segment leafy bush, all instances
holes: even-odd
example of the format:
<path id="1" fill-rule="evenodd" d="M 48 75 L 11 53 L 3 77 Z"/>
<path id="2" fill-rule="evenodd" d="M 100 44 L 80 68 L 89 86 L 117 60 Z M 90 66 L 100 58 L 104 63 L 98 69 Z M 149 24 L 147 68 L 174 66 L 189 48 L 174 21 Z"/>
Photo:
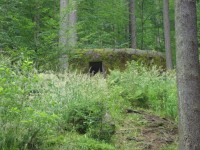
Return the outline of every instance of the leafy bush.
<path id="1" fill-rule="evenodd" d="M 32 63 L 28 61 L 22 62 L 22 65 L 16 66 L 10 66 L 9 60 L 1 61 L 0 68 L 0 123 L 1 127 L 0 132 L 0 149 L 48 149 L 48 144 L 44 142 L 47 141 L 57 134 L 59 135 L 73 131 L 73 129 L 82 134 L 86 133 L 89 136 L 99 140 L 108 141 L 112 135 L 108 137 L 100 137 L 99 134 L 106 131 L 102 129 L 103 123 L 103 118 L 109 108 L 106 104 L 106 102 L 109 97 L 106 80 L 99 76 L 96 76 L 92 78 L 86 75 L 72 73 L 64 74 L 55 74 L 51 73 L 45 74 L 35 74 L 32 70 Z M 92 132 L 95 128 L 99 132 Z M 111 133 L 109 127 L 107 132 Z"/>
<path id="2" fill-rule="evenodd" d="M 0 97 L 1 101 L 0 102 L 0 124 L 2 128 L 0 130 L 0 149 L 18 149 L 16 148 L 25 149 L 36 149 L 43 143 L 41 143 L 46 137 L 46 135 L 51 134 L 51 131 L 55 129 L 58 118 L 53 112 L 49 112 L 42 108 L 44 103 L 41 101 L 41 95 L 36 95 L 32 96 L 32 91 L 36 89 L 40 91 L 40 88 L 42 91 L 42 87 L 38 84 L 40 79 L 37 75 L 29 72 L 31 68 L 31 62 L 24 62 L 20 70 L 16 70 L 17 68 L 13 66 L 11 69 L 10 63 L 1 62 L 0 67 Z"/>
<path id="3" fill-rule="evenodd" d="M 70 77 L 72 79 L 68 83 L 65 88 L 68 90 L 72 90 L 71 95 L 74 100 L 68 99 L 69 100 L 66 99 L 70 97 L 69 93 L 65 98 L 65 101 L 69 101 L 68 102 L 65 108 L 59 113 L 62 114 L 62 121 L 60 124 L 61 128 L 68 131 L 72 131 L 74 130 L 80 134 L 85 134 L 86 132 L 89 136 L 99 140 L 110 141 L 111 138 L 114 133 L 112 126 L 114 126 L 113 124 L 107 121 L 105 124 L 104 120 L 105 122 L 105 115 L 107 112 L 109 108 L 107 105 L 108 96 L 108 90 L 106 84 L 106 80 L 101 77 L 97 76 L 91 78 L 85 75 L 74 75 Z M 73 87 L 77 81 L 79 81 L 80 82 L 76 85 L 78 86 Z M 101 135 L 106 134 L 110 136 L 103 136 Z M 62 93 L 67 93 L 70 91 L 66 91 Z M 73 92 L 77 92 L 74 95 Z M 75 78 L 74 80 L 73 82 L 73 78 Z"/>
<path id="4" fill-rule="evenodd" d="M 45 96 L 44 94 L 42 98 L 48 99 L 49 103 L 53 103 L 53 109 L 52 106 L 49 106 L 49 109 L 54 110 L 57 115 L 61 117 L 61 122 L 60 120 L 59 125 L 60 129 L 64 131 L 63 132 L 67 131 L 71 131 L 75 130 L 77 132 L 81 134 L 85 134 L 86 133 L 92 137 L 100 140 L 109 141 L 112 135 L 102 138 L 102 132 L 106 132 L 108 133 L 110 129 L 106 127 L 106 131 L 101 129 L 104 127 L 104 123 L 102 122 L 107 111 L 109 111 L 109 107 L 107 101 L 109 97 L 106 80 L 101 77 L 103 76 L 95 76 L 91 78 L 87 75 L 75 74 L 71 73 L 66 75 L 59 74 L 56 76 L 52 74 L 43 74 L 43 77 L 45 80 L 42 87 L 46 86 Z M 90 132 L 94 131 L 94 127 L 98 132 Z M 108 123 L 106 126 L 109 126 Z M 112 123 L 110 126 L 113 126 Z"/>
<path id="5" fill-rule="evenodd" d="M 70 105 L 66 113 L 67 128 L 74 128 L 78 133 L 83 134 L 84 134 L 89 131 L 89 129 L 98 124 L 100 124 L 102 123 L 102 119 L 105 112 L 105 108 L 102 103 L 94 102 L 81 102 L 73 104 L 68 104 Z"/>
<path id="6" fill-rule="evenodd" d="M 88 150 L 92 149 L 115 149 L 110 145 L 103 142 L 111 142 L 112 136 L 115 132 L 116 122 L 120 120 L 123 116 L 122 111 L 131 104 L 134 106 L 150 108 L 161 114 L 175 118 L 177 117 L 175 78 L 174 73 L 162 73 L 156 68 L 149 69 L 134 62 L 130 63 L 124 72 L 112 71 L 107 80 L 97 75 L 91 78 L 87 75 L 74 73 L 58 74 L 53 73 L 37 74 L 33 71 L 32 63 L 28 60 L 24 61 L 18 66 L 11 66 L 10 61 L 4 58 L 0 59 L 0 113 L 0 149 L 78 149 L 84 149 Z M 74 137 L 74 131 L 76 132 Z"/>
<path id="7" fill-rule="evenodd" d="M 155 66 L 151 68 L 146 67 L 134 61 L 131 61 L 133 62 L 127 64 L 127 68 L 124 72 L 120 72 L 116 70 L 112 71 L 111 72 L 110 76 L 108 78 L 108 83 L 111 89 L 121 89 L 121 91 L 117 93 L 125 100 L 129 102 L 132 106 L 137 107 L 150 108 L 154 110 L 158 113 L 175 119 L 177 116 L 177 106 L 176 85 L 176 81 L 175 74 L 172 70 L 172 72 L 165 72 L 161 70 Z"/>

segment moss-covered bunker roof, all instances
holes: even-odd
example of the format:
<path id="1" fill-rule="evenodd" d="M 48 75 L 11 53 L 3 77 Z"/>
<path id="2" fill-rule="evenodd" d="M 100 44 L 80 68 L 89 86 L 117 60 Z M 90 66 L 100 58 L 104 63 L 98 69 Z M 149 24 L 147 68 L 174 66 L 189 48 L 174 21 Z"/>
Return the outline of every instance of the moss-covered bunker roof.
<path id="1" fill-rule="evenodd" d="M 77 69 L 84 73 L 88 72 L 90 68 L 90 62 L 102 62 L 103 66 L 106 70 L 113 69 L 117 69 L 124 70 L 127 62 L 132 60 L 139 61 L 149 66 L 154 65 L 161 66 L 159 67 L 165 68 L 165 54 L 163 53 L 151 50 L 140 50 L 127 48 L 125 49 L 85 49 L 73 51 L 73 53 L 71 53 L 69 61 L 71 66 L 75 69 Z"/>

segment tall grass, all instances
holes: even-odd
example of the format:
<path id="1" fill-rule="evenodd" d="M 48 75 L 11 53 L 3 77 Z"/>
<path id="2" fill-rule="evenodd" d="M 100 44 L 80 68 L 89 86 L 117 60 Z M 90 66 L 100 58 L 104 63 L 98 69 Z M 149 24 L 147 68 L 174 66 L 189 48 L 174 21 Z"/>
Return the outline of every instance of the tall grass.
<path id="1" fill-rule="evenodd" d="M 9 59 L 1 58 L 0 63 L 0 148 L 5 150 L 10 149 L 83 149 L 114 149 L 114 147 L 104 142 L 109 143 L 115 130 L 115 124 L 123 115 L 124 109 L 131 105 L 135 107 L 143 107 L 154 110 L 158 113 L 175 119 L 177 117 L 176 96 L 175 73 L 162 73 L 156 68 L 149 69 L 134 62 L 128 64 L 127 68 L 124 72 L 116 71 L 112 71 L 106 80 L 101 75 L 97 75 L 91 78 L 90 76 L 76 73 L 69 73 L 61 74 L 49 73 L 37 74 L 32 67 L 32 63 L 27 60 L 21 63 L 16 67 L 10 65 Z"/>
<path id="2" fill-rule="evenodd" d="M 104 115 L 108 111 L 105 103 L 108 98 L 108 91 L 106 81 L 102 76 L 96 76 L 91 78 L 87 75 L 77 74 L 73 73 L 59 74 L 47 73 L 49 74 L 37 74 L 32 71 L 31 66 L 31 62 L 28 61 L 15 68 L 11 67 L 9 61 L 2 61 L 0 65 L 0 127 L 0 149 L 48 149 L 59 146 L 56 144 L 63 145 L 67 138 L 70 144 L 70 133 L 75 130 L 76 131 L 83 129 L 91 137 L 96 136 L 97 140 L 100 136 L 100 130 L 98 133 L 90 132 L 91 129 L 101 125 Z M 114 149 L 104 143 L 96 141 L 85 137 L 85 140 L 92 141 L 89 145 L 93 143 L 94 148 L 98 142 L 99 147 L 93 149 L 100 149 L 100 147 L 109 147 L 106 149 Z M 64 149 L 76 149 L 77 145 L 71 144 L 69 148 L 66 144 Z M 88 149 L 86 144 L 80 142 L 79 147 L 83 145 L 84 149 Z M 95 119 L 99 117 L 99 120 Z M 97 128 L 95 129 L 99 130 L 101 129 Z"/>
<path id="3" fill-rule="evenodd" d="M 175 73 L 174 71 L 168 72 L 166 72 L 160 69 L 155 66 L 151 67 L 151 68 L 143 66 L 143 65 L 133 61 L 133 62 L 127 64 L 127 68 L 124 72 L 120 72 L 116 70 L 112 71 L 108 79 L 108 82 L 110 86 L 110 88 L 118 90 L 121 89 L 118 93 L 122 97 L 132 105 L 135 107 L 141 107 L 148 108 L 155 111 L 158 114 L 176 119 L 177 117 L 177 99 L 176 78 Z"/>

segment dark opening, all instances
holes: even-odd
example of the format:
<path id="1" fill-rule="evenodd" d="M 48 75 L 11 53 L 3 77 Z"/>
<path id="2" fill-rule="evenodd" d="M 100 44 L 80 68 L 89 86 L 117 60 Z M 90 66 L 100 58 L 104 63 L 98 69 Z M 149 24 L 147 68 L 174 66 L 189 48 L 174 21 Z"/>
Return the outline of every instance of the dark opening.
<path id="1" fill-rule="evenodd" d="M 89 62 L 90 74 L 94 75 L 99 72 L 102 73 L 103 71 L 102 62 Z"/>

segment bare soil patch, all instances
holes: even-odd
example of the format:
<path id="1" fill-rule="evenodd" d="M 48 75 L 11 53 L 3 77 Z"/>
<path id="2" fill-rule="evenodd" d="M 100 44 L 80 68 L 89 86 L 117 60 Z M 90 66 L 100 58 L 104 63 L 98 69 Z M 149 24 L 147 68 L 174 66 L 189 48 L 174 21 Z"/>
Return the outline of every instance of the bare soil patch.
<path id="1" fill-rule="evenodd" d="M 115 135 L 114 142 L 117 148 L 121 150 L 160 150 L 161 148 L 169 146 L 175 143 L 176 144 L 178 131 L 177 130 L 177 124 L 169 119 L 163 118 L 160 117 L 145 111 L 130 110 L 126 110 L 127 113 L 122 124 L 121 125 L 118 129 Z"/>

